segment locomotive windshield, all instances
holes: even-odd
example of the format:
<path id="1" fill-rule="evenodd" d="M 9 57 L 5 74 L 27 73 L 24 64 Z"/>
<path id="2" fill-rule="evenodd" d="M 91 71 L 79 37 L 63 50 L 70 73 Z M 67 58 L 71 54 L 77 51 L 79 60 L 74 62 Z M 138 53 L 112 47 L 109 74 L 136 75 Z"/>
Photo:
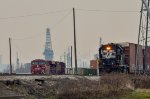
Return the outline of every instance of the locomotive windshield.
<path id="1" fill-rule="evenodd" d="M 115 54 L 114 50 L 108 51 L 102 50 L 101 55 L 102 53 L 102 58 L 108 58 L 106 59 L 111 58 L 116 58 L 116 52 Z"/>
<path id="2" fill-rule="evenodd" d="M 38 62 L 33 62 L 30 64 L 34 65 L 38 65 Z"/>
<path id="3" fill-rule="evenodd" d="M 30 64 L 34 65 L 44 65 L 48 64 L 44 61 L 35 61 Z"/>

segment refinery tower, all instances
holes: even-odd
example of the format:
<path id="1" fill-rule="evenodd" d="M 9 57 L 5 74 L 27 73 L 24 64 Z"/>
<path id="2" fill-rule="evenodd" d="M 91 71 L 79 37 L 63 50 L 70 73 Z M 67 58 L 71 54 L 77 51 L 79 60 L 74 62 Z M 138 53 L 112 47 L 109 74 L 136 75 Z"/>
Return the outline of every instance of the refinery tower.
<path id="1" fill-rule="evenodd" d="M 53 60 L 54 52 L 53 54 L 52 45 L 50 31 L 49 27 L 48 29 L 47 27 L 46 36 L 45 49 L 43 53 L 43 55 L 44 55 L 46 60 Z"/>

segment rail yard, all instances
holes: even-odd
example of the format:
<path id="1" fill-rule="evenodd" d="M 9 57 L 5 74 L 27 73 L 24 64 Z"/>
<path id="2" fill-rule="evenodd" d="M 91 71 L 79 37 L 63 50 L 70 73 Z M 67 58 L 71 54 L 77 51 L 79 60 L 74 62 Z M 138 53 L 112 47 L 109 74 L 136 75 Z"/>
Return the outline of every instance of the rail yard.
<path id="1" fill-rule="evenodd" d="M 43 1 L 39 0 L 30 0 L 30 2 L 25 0 L 20 2 L 20 0 L 6 1 L 0 1 L 0 33 L 4 33 L 0 37 L 0 99 L 150 99 L 150 34 L 149 36 L 150 28 L 150 0 L 112 0 L 108 1 L 104 0 L 67 0 L 63 1 L 51 0 L 47 0 Z M 7 39 L 7 43 L 3 42 Z M 140 3 L 141 7 L 138 7 Z M 46 30 L 44 34 L 44 30 Z"/>

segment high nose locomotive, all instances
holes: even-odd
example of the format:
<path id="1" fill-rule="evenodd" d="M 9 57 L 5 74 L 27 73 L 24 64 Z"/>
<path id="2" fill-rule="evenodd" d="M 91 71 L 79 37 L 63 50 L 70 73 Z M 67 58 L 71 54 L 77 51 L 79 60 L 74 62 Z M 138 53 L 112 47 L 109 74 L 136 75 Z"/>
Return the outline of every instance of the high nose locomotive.
<path id="1" fill-rule="evenodd" d="M 109 44 L 103 45 L 99 48 L 99 62 L 100 60 L 99 65 L 100 72 L 101 71 L 110 72 L 114 71 L 121 72 L 127 72 L 128 70 L 128 66 L 126 64 L 125 59 L 124 50 L 122 46 L 118 44 L 114 44 L 113 43 Z"/>

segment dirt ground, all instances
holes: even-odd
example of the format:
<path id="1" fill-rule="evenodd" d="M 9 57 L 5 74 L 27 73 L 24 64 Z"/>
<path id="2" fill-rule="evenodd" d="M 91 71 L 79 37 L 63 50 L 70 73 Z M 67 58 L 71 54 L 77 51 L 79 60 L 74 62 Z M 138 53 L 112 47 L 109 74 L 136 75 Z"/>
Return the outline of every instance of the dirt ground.
<path id="1" fill-rule="evenodd" d="M 92 86 L 87 82 L 92 82 L 98 81 L 100 77 L 94 76 L 88 76 L 90 77 L 68 75 L 62 75 L 56 76 L 58 75 L 55 75 L 51 76 L 0 76 L 0 86 L 2 90 L 0 90 L 0 98 L 6 96 L 21 96 L 25 97 L 22 99 L 50 99 L 60 98 L 62 94 L 66 93 L 70 94 L 70 90 L 72 90 L 73 92 L 79 90 L 80 87 L 83 92 L 89 89 L 89 90 L 93 90 L 92 89 L 88 87 Z M 84 82 L 84 85 L 88 85 L 87 88 L 82 88 Z M 18 98 L 21 99 L 23 98 Z M 88 83 L 85 83 L 86 82 Z"/>

